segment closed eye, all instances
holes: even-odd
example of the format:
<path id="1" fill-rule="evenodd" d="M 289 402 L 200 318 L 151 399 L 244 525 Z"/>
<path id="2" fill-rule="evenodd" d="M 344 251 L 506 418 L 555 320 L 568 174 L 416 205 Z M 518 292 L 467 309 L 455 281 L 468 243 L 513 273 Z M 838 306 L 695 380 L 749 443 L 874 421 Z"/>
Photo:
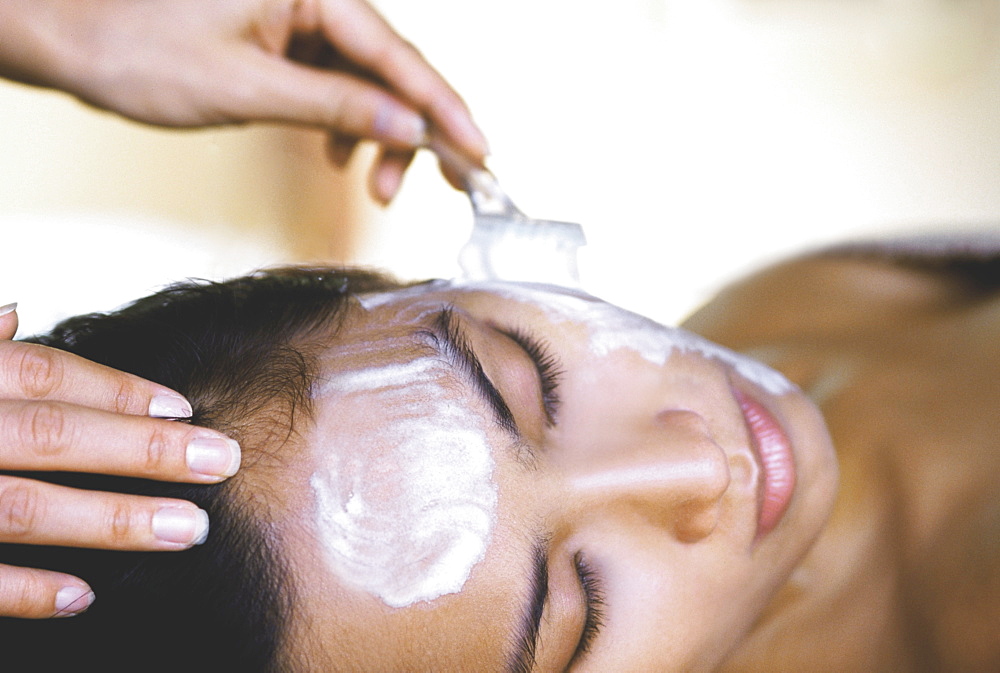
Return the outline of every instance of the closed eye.
<path id="1" fill-rule="evenodd" d="M 558 413 L 561 401 L 558 392 L 559 383 L 563 374 L 563 370 L 558 360 L 545 343 L 521 328 L 512 330 L 501 330 L 524 350 L 532 361 L 538 373 L 541 387 L 541 396 L 547 424 L 551 427 L 558 423 Z"/>
<path id="2" fill-rule="evenodd" d="M 571 661 L 571 665 L 584 657 L 590 650 L 594 641 L 604 624 L 605 593 L 601 579 L 579 551 L 574 557 L 574 563 L 586 603 L 585 622 L 575 651 Z"/>

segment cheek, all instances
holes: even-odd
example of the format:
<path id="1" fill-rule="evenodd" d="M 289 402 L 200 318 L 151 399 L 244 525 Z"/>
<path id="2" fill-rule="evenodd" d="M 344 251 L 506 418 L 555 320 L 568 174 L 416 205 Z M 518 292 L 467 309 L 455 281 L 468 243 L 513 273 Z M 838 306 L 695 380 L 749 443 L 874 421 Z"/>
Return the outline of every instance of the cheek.
<path id="1" fill-rule="evenodd" d="M 628 522 L 618 521 L 593 530 L 583 544 L 591 561 L 602 577 L 606 592 L 606 634 L 614 645 L 597 651 L 610 656 L 593 670 L 713 671 L 730 650 L 741 641 L 766 604 L 748 563 L 721 545 L 673 543 L 647 528 L 630 528 Z M 623 652 L 630 658 L 622 660 Z"/>

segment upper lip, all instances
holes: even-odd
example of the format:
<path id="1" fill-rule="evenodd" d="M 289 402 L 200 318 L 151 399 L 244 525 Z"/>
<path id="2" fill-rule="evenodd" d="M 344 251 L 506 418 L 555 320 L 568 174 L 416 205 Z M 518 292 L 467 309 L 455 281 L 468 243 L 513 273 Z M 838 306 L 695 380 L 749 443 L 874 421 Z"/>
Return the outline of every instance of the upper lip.
<path id="1" fill-rule="evenodd" d="M 768 408 L 755 396 L 736 386 L 732 386 L 733 394 L 741 410 L 750 438 L 751 450 L 759 469 L 758 496 L 757 538 L 764 536 L 779 524 L 790 503 L 795 487 L 795 466 L 791 443 L 780 424 Z"/>

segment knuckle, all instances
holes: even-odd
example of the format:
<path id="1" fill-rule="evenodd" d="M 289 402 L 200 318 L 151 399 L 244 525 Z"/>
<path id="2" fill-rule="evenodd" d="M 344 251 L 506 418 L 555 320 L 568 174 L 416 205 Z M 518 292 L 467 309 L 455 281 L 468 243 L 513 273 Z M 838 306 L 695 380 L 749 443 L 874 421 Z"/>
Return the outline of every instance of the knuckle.
<path id="1" fill-rule="evenodd" d="M 36 530 L 39 521 L 44 517 L 44 502 L 40 493 L 28 483 L 20 480 L 14 480 L 5 487 L 0 486 L 0 536 L 10 540 L 15 540 L 26 537 Z"/>
<path id="2" fill-rule="evenodd" d="M 166 472 L 169 467 L 170 459 L 170 442 L 167 434 L 162 428 L 157 428 L 150 434 L 143 457 L 142 463 L 139 467 L 145 474 L 158 475 Z"/>
<path id="3" fill-rule="evenodd" d="M 39 399 L 47 397 L 57 390 L 63 381 L 64 369 L 61 361 L 56 352 L 49 349 L 38 347 L 24 348 L 17 367 L 20 389 L 27 398 L 34 399 Z"/>
<path id="4" fill-rule="evenodd" d="M 22 411 L 20 421 L 17 425 L 17 439 L 21 445 L 36 456 L 54 456 L 63 453 L 69 445 L 72 432 L 69 427 L 63 407 L 57 403 L 41 402 L 25 406 Z"/>
<path id="5" fill-rule="evenodd" d="M 131 508 L 121 502 L 116 502 L 106 507 L 104 518 L 107 544 L 111 548 L 127 548 L 132 537 L 133 524 Z"/>
<path id="6" fill-rule="evenodd" d="M 5 567 L 0 575 L 0 614 L 19 616 L 24 615 L 29 615 L 37 611 L 40 593 L 44 591 L 37 581 L 33 581 L 32 575 L 23 571 L 19 572 Z"/>
<path id="7" fill-rule="evenodd" d="M 145 414 L 148 404 L 145 396 L 139 393 L 129 381 L 121 379 L 118 383 L 110 403 L 111 411 L 121 414 Z"/>
<path id="8" fill-rule="evenodd" d="M 417 44 L 409 40 L 400 38 L 400 46 L 410 59 L 415 56 L 424 59 L 423 55 Z"/>

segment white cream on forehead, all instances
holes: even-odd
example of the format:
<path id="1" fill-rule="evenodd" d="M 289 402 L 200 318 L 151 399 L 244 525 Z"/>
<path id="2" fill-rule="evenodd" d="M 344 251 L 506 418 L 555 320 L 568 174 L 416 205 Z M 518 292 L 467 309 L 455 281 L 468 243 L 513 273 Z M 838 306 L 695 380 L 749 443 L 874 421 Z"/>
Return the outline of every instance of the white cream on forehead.
<path id="1" fill-rule="evenodd" d="M 482 283 L 481 288 L 521 301 L 527 301 L 542 308 L 551 320 L 575 321 L 587 324 L 591 349 L 598 356 L 625 349 L 635 351 L 651 363 L 662 366 L 674 350 L 682 352 L 694 352 L 729 365 L 739 374 L 772 394 L 778 395 L 792 392 L 796 387 L 781 374 L 758 361 L 725 348 L 687 330 L 665 326 L 645 317 L 584 294 L 526 284 L 500 284 Z"/>
<path id="2" fill-rule="evenodd" d="M 482 417 L 460 400 L 449 365 L 434 356 L 424 356 L 405 362 L 354 370 L 335 375 L 315 394 L 323 409 L 334 410 L 316 419 L 321 464 L 310 480 L 317 499 L 317 529 L 332 571 L 344 582 L 373 594 L 391 607 L 403 607 L 460 591 L 474 568 L 484 557 L 496 521 L 497 487 L 493 479 L 494 464 Z M 359 421 L 371 424 L 372 430 L 346 439 L 334 424 L 337 404 L 349 404 L 359 396 L 370 396 L 370 417 Z M 337 443 L 350 442 L 350 449 Z"/>
<path id="3" fill-rule="evenodd" d="M 571 322 L 587 326 L 590 349 L 596 357 L 620 350 L 631 350 L 653 364 L 663 366 L 674 351 L 694 352 L 729 365 L 740 375 L 772 394 L 779 395 L 795 391 L 795 386 L 780 373 L 753 359 L 730 350 L 681 328 L 669 327 L 581 292 L 560 287 L 525 283 L 487 282 L 446 282 L 441 281 L 392 293 L 366 296 L 362 301 L 366 307 L 375 307 L 394 300 L 446 289 L 469 291 L 484 291 L 538 307 L 552 323 Z"/>

